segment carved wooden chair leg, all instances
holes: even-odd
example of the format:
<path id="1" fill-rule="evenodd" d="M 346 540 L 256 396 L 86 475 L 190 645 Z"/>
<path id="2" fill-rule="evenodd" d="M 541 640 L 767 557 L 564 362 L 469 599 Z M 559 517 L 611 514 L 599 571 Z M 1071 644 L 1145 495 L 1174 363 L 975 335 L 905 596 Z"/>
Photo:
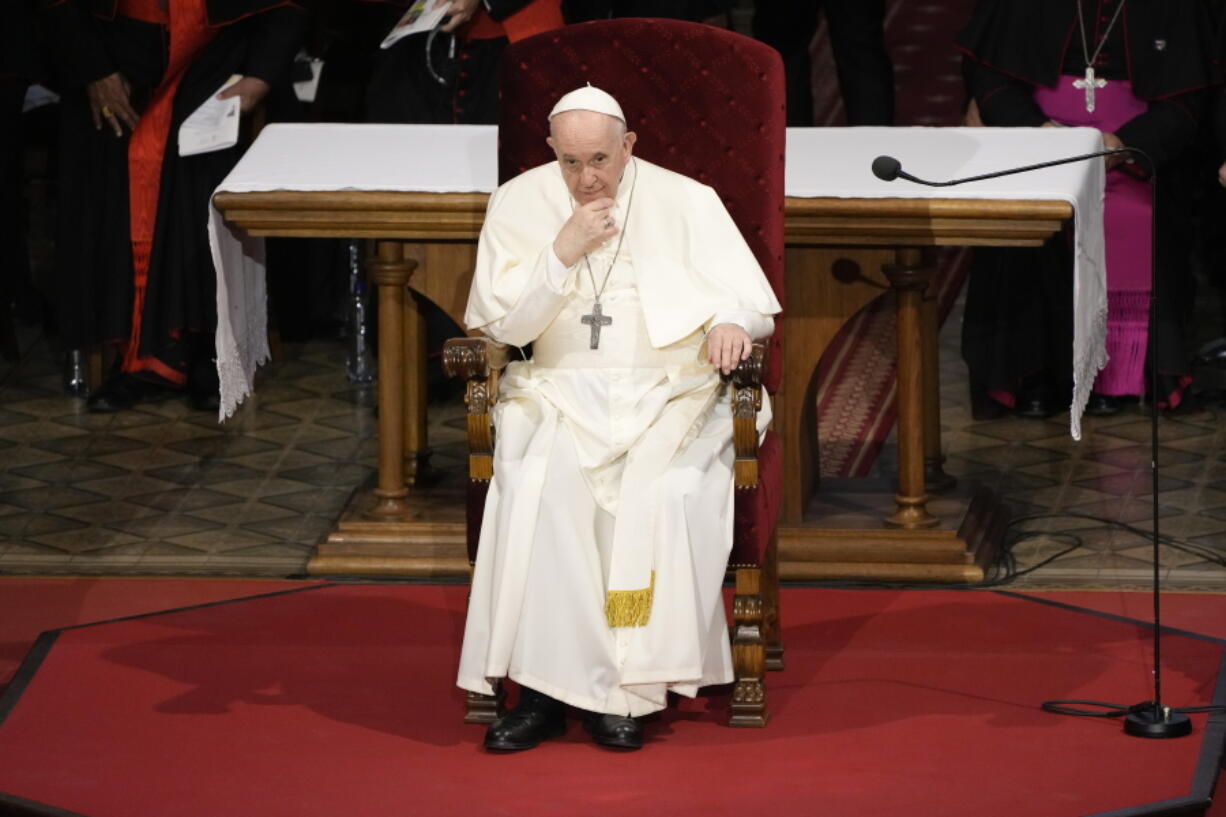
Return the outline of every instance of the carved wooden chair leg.
<path id="1" fill-rule="evenodd" d="M 500 680 L 496 680 L 492 682 L 495 691 L 495 695 L 486 695 L 478 693 L 468 692 L 466 699 L 466 713 L 464 723 L 490 725 L 505 713 L 505 704 L 506 692 Z"/>
<path id="2" fill-rule="evenodd" d="M 779 589 L 777 543 L 777 533 L 771 537 L 763 563 L 763 592 L 764 608 L 763 615 L 764 621 L 765 665 L 767 671 L 781 671 L 784 667 L 784 647 L 781 635 L 781 622 L 779 600 Z"/>
<path id="3" fill-rule="evenodd" d="M 730 710 L 729 725 L 739 727 L 765 727 L 768 718 L 763 678 L 765 670 L 765 645 L 763 639 L 763 599 L 761 591 L 762 572 L 760 568 L 738 568 L 736 572 L 736 591 L 733 608 L 732 656 L 734 665 L 735 681 Z"/>

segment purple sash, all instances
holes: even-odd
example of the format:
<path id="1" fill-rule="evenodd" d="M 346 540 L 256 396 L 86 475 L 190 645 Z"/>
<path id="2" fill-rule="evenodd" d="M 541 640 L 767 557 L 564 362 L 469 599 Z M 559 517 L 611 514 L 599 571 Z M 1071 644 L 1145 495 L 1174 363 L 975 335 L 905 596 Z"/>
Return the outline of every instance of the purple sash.
<path id="1" fill-rule="evenodd" d="M 1145 394 L 1144 373 L 1148 336 L 1148 315 L 1151 291 L 1152 191 L 1148 182 L 1139 180 L 1117 168 L 1107 175 L 1104 215 L 1108 301 L 1107 365 L 1098 376 L 1093 390 L 1106 395 L 1141 395 Z M 1127 80 L 1111 80 L 1096 93 L 1096 109 L 1092 114 L 1085 111 L 1085 92 L 1071 84 L 1080 77 L 1062 76 L 1056 89 L 1037 88 L 1034 99 L 1049 119 L 1068 126 L 1092 127 L 1111 133 L 1147 109 L 1147 104 L 1134 96 Z"/>

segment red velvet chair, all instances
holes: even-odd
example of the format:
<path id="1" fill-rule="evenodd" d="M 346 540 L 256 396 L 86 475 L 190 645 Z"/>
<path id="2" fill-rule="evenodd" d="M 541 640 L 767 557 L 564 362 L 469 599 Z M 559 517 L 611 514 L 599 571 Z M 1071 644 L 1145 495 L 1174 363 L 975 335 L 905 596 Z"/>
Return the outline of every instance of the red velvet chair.
<path id="1" fill-rule="evenodd" d="M 503 64 L 499 156 L 501 182 L 555 158 L 546 144 L 548 113 L 559 96 L 588 82 L 617 97 L 638 139 L 634 154 L 712 186 L 719 194 L 782 302 L 784 233 L 785 92 L 782 64 L 774 49 L 737 34 L 705 25 L 657 19 L 620 19 L 570 26 L 520 41 L 507 48 Z M 732 375 L 736 464 L 734 543 L 729 568 L 735 571 L 732 640 L 736 679 L 730 713 L 731 726 L 764 726 L 768 718 L 763 670 L 783 668 L 783 649 L 779 632 L 776 528 L 781 496 L 781 463 L 777 437 L 770 431 L 759 446 L 754 426 L 763 388 L 775 392 L 782 371 L 778 332 Z M 459 339 L 448 342 L 443 360 L 450 374 L 468 378 L 470 457 L 468 536 L 470 558 L 474 558 L 484 500 L 492 470 L 493 433 L 489 417 L 506 353 L 481 339 Z M 468 702 L 468 722 L 491 722 L 500 710 L 501 697 L 471 695 Z"/>

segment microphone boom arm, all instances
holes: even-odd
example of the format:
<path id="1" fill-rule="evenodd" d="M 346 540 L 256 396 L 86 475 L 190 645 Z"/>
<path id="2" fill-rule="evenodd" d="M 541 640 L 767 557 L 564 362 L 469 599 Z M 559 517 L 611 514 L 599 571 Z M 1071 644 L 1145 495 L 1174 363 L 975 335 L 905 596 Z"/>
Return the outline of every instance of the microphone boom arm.
<path id="1" fill-rule="evenodd" d="M 1155 176 L 1155 168 L 1151 158 L 1142 150 L 1130 147 L 1123 147 L 1089 153 L 965 178 L 939 182 L 930 181 L 918 178 L 902 170 L 901 165 L 897 160 L 887 156 L 878 157 L 873 164 L 874 174 L 886 181 L 891 181 L 895 178 L 902 178 L 917 184 L 933 187 L 948 187 L 1022 173 L 1119 154 L 1133 154 L 1143 159 L 1151 176 Z M 885 174 L 878 171 L 885 168 Z"/>

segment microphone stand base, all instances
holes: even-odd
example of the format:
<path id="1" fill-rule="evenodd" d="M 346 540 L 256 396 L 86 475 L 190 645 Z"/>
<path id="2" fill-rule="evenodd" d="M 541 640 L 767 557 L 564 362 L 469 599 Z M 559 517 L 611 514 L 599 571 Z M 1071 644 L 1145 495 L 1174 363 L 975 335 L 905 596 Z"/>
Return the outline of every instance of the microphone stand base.
<path id="1" fill-rule="evenodd" d="M 1142 702 L 1130 708 L 1124 719 L 1124 730 L 1129 736 L 1158 739 L 1183 737 L 1192 733 L 1192 723 L 1187 716 L 1164 707 L 1159 707 L 1153 702 Z"/>

